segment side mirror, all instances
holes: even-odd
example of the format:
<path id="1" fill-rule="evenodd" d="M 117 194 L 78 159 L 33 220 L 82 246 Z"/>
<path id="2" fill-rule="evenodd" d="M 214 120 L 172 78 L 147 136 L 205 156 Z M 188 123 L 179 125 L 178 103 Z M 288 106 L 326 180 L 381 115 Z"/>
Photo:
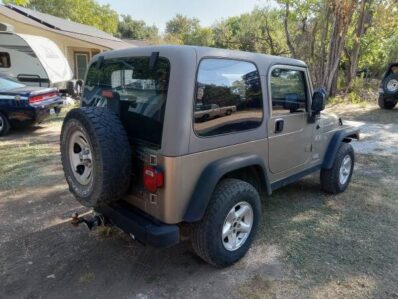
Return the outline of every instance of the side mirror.
<path id="1" fill-rule="evenodd" d="M 325 109 L 326 102 L 327 98 L 327 94 L 326 90 L 322 88 L 322 89 L 315 90 L 312 99 L 312 104 L 311 106 L 312 114 L 316 115 L 320 113 L 321 111 Z"/>

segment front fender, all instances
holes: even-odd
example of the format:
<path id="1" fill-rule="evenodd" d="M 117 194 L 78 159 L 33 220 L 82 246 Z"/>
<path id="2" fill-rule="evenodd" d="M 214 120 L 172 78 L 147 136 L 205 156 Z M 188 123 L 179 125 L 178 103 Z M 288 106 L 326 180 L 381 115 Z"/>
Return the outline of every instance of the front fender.
<path id="1" fill-rule="evenodd" d="M 327 150 L 325 156 L 322 166 L 323 169 L 331 169 L 333 166 L 334 161 L 338 150 L 340 146 L 341 142 L 351 142 L 352 139 L 356 139 L 359 140 L 359 128 L 348 127 L 346 128 L 341 130 L 335 133 L 330 142 Z"/>
<path id="2" fill-rule="evenodd" d="M 198 180 L 184 216 L 184 221 L 191 222 L 199 221 L 203 217 L 214 190 L 217 184 L 222 177 L 229 172 L 251 166 L 259 166 L 262 171 L 262 178 L 266 187 L 267 192 L 270 194 L 271 190 L 265 166 L 263 161 L 259 156 L 251 154 L 241 154 L 224 158 L 212 162 L 203 171 Z"/>

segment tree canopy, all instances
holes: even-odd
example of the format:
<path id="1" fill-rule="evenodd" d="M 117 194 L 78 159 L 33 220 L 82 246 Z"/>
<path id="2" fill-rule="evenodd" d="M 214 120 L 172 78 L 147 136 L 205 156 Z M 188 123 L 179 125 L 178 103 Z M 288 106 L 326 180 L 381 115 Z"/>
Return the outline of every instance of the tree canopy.
<path id="1" fill-rule="evenodd" d="M 158 28 L 155 26 L 148 26 L 144 21 L 140 20 L 135 20 L 129 15 L 121 15 L 121 19 L 118 24 L 118 36 L 122 38 L 126 38 L 142 40 L 149 40 L 154 39 L 158 37 Z"/>

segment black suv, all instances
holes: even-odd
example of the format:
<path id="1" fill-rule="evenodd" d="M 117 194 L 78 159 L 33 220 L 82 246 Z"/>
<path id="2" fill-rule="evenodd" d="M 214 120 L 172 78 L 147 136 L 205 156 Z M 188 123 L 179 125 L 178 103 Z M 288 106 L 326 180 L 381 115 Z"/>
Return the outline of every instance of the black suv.
<path id="1" fill-rule="evenodd" d="M 398 101 L 398 63 L 390 64 L 384 76 L 380 85 L 379 92 L 379 98 L 378 103 L 381 109 L 393 109 Z"/>

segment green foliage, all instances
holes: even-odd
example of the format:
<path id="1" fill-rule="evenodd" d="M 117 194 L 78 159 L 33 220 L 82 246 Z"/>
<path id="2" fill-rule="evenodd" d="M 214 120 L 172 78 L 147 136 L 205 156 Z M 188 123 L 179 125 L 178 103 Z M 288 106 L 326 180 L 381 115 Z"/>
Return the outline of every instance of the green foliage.
<path id="1" fill-rule="evenodd" d="M 177 44 L 196 45 L 209 46 L 213 45 L 213 31 L 209 28 L 202 28 L 199 23 L 199 20 L 195 18 L 188 18 L 182 15 L 178 14 L 175 17 L 166 23 L 166 27 L 165 34 L 166 32 L 165 40 L 169 43 L 173 44 Z"/>
<path id="2" fill-rule="evenodd" d="M 28 0 L 3 0 L 3 3 L 4 5 L 9 4 L 13 4 L 21 6 L 26 6 L 28 5 L 30 1 Z"/>
<path id="3" fill-rule="evenodd" d="M 368 69 L 372 77 L 380 78 L 389 63 L 398 60 L 398 47 L 396 46 L 398 41 L 398 20 L 397 16 L 398 8 L 398 3 L 391 0 L 373 0 L 367 7 L 368 12 L 365 19 L 365 33 L 360 40 L 360 51 L 358 69 Z M 353 17 L 353 21 L 349 30 L 345 47 L 349 52 L 352 48 L 356 38 L 355 33 L 358 16 L 358 10 Z M 342 59 L 343 65 L 350 61 L 346 52 Z"/>
<path id="4" fill-rule="evenodd" d="M 148 26 L 144 21 L 140 20 L 135 20 L 129 15 L 121 15 L 121 19 L 118 24 L 118 36 L 122 38 L 126 38 L 142 40 L 150 40 L 158 38 L 158 28 L 155 26 Z"/>

